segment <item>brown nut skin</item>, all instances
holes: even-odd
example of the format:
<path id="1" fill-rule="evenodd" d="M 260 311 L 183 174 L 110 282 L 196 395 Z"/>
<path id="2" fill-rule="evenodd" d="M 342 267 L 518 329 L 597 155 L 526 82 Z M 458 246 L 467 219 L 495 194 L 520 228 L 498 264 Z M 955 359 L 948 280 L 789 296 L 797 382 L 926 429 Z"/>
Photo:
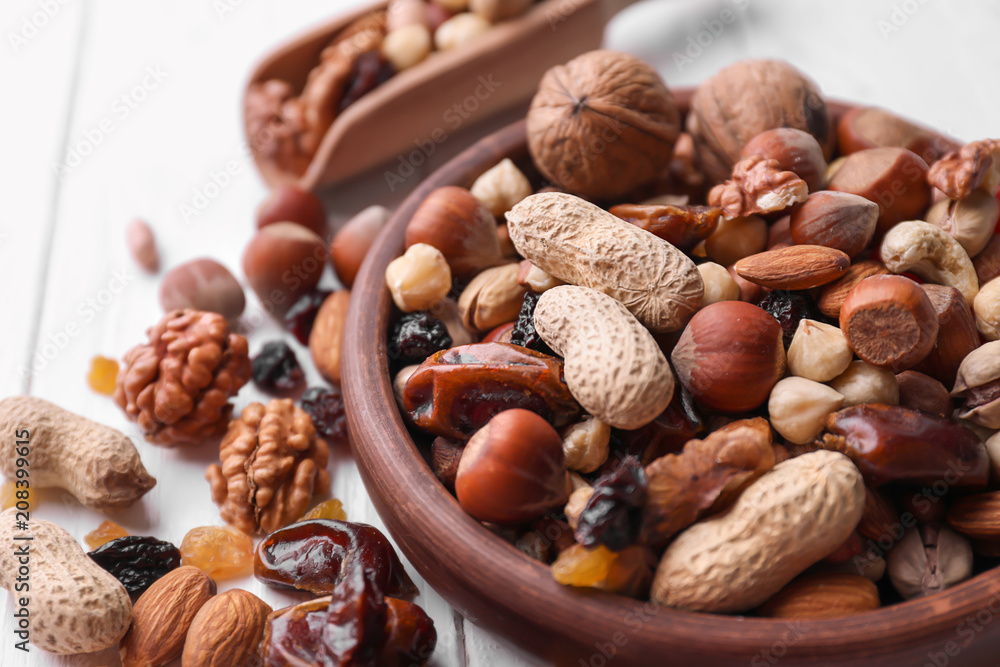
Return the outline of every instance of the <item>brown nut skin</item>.
<path id="1" fill-rule="evenodd" d="M 988 242 L 983 250 L 973 258 L 973 263 L 980 284 L 984 285 L 1000 275 L 1000 234 L 994 234 Z"/>
<path id="2" fill-rule="evenodd" d="M 948 152 L 959 149 L 961 144 L 930 129 L 921 126 L 885 110 L 874 107 L 853 108 L 843 115 L 837 125 L 838 142 L 841 154 L 847 155 L 871 148 L 884 147 L 898 147 L 907 149 L 918 155 L 928 164 L 935 162 Z"/>
<path id="3" fill-rule="evenodd" d="M 268 196 L 258 207 L 256 225 L 259 230 L 268 225 L 281 222 L 293 222 L 305 227 L 321 237 L 325 237 L 327 232 L 327 218 L 324 205 L 316 195 L 293 184 L 284 184 L 273 189 Z"/>
<path id="4" fill-rule="evenodd" d="M 680 112 L 672 94 L 654 68 L 634 56 L 614 51 L 596 50 L 577 57 L 566 64 L 552 68 L 543 76 L 527 116 L 528 145 L 535 164 L 544 177 L 566 191 L 592 199 L 617 198 L 654 180 L 669 162 L 680 131 Z"/>
<path id="5" fill-rule="evenodd" d="M 324 378 L 333 383 L 339 384 L 341 377 L 341 347 L 350 299 L 350 290 L 338 290 L 326 297 L 318 311 L 308 340 L 310 353 L 316 368 Z"/>
<path id="6" fill-rule="evenodd" d="M 949 391 L 941 382 L 927 375 L 911 370 L 896 374 L 896 379 L 899 386 L 900 406 L 929 413 L 941 417 L 947 417 L 951 415 L 954 407 Z"/>
<path id="7" fill-rule="evenodd" d="M 567 478 L 561 436 L 545 419 L 528 410 L 514 409 L 497 414 L 469 440 L 459 464 L 455 485 L 458 501 L 466 511 L 478 520 L 501 524 L 518 524 L 540 517 L 548 511 L 563 506 L 568 498 Z"/>
<path id="8" fill-rule="evenodd" d="M 825 179 L 827 164 L 823 150 L 816 138 L 807 132 L 794 128 L 783 127 L 764 131 L 745 144 L 741 152 L 743 158 L 759 155 L 767 159 L 775 159 L 783 170 L 793 172 L 806 183 L 810 192 L 821 190 Z"/>
<path id="9" fill-rule="evenodd" d="M 670 358 L 678 379 L 697 401 L 713 409 L 728 413 L 752 411 L 766 402 L 774 385 L 784 374 L 786 363 L 781 327 L 771 315 L 757 306 L 737 301 L 727 301 L 709 305 L 696 313 L 683 332 Z"/>
<path id="10" fill-rule="evenodd" d="M 133 219 L 126 228 L 126 244 L 135 262 L 148 273 L 155 274 L 160 269 L 160 259 L 154 233 L 150 225 L 144 219 Z"/>
<path id="11" fill-rule="evenodd" d="M 868 539 L 877 541 L 892 530 L 900 521 L 900 514 L 892 499 L 883 490 L 874 490 L 866 486 L 865 510 L 857 527 L 857 533 Z"/>
<path id="12" fill-rule="evenodd" d="M 992 491 L 984 493 L 964 496 L 956 500 L 947 513 L 947 522 L 956 530 L 964 535 L 976 539 L 994 541 L 1000 540 L 1000 491 Z"/>
<path id="13" fill-rule="evenodd" d="M 757 609 L 757 614 L 763 617 L 803 620 L 838 618 L 880 608 L 878 589 L 872 581 L 858 574 L 838 573 L 811 574 L 794 580 Z"/>
<path id="14" fill-rule="evenodd" d="M 796 245 L 818 245 L 840 250 L 853 259 L 866 249 L 874 236 L 879 212 L 877 204 L 857 195 L 830 191 L 821 191 L 811 193 L 806 201 L 793 207 L 790 219 L 790 235 Z"/>
<path id="15" fill-rule="evenodd" d="M 505 262 L 497 235 L 495 218 L 485 205 L 467 190 L 456 186 L 445 186 L 432 192 L 419 207 L 407 225 L 404 244 L 407 248 L 419 243 L 425 243 L 438 249 L 444 256 L 453 274 L 460 278 L 468 278 L 485 269 Z"/>
<path id="16" fill-rule="evenodd" d="M 931 352 L 913 369 L 937 379 L 947 387 L 953 386 L 959 368 L 964 358 L 979 346 L 980 338 L 975 321 L 975 316 L 961 292 L 953 287 L 924 283 L 921 287 L 927 295 L 936 311 L 939 323 L 937 338 Z"/>
<path id="17" fill-rule="evenodd" d="M 215 596 L 203 605 L 194 618 L 184 644 L 181 667 L 230 667 L 237 664 L 243 667 L 261 667 L 262 663 L 256 649 L 264 633 L 267 617 L 272 611 L 271 607 L 254 594 L 240 589 L 233 589 Z"/>
<path id="18" fill-rule="evenodd" d="M 701 85 L 693 96 L 686 126 L 694 141 L 701 167 L 712 184 L 727 179 L 734 164 L 739 160 L 742 148 L 759 134 L 775 128 L 790 127 L 808 132 L 816 138 L 827 160 L 831 156 L 836 138 L 825 101 L 814 83 L 789 63 L 776 60 L 743 60 L 727 67 Z"/>
<path id="19" fill-rule="evenodd" d="M 329 250 L 337 277 L 348 289 L 352 286 L 362 263 L 369 250 L 390 216 L 390 211 L 382 206 L 375 205 L 365 209 L 353 217 L 337 232 L 332 241 Z"/>
<path id="20" fill-rule="evenodd" d="M 850 266 L 845 274 L 835 281 L 824 285 L 817 300 L 817 304 L 821 312 L 828 317 L 839 319 L 842 306 L 851 290 L 864 279 L 876 275 L 890 275 L 890 273 L 881 262 L 869 259 L 855 262 Z"/>
<path id="21" fill-rule="evenodd" d="M 860 358 L 873 365 L 899 372 L 912 367 L 930 353 L 938 334 L 939 324 L 937 314 L 926 293 L 913 281 L 902 276 L 879 276 L 868 277 L 852 289 L 842 307 L 840 314 L 840 326 L 851 347 Z"/>
<path id="22" fill-rule="evenodd" d="M 228 320 L 236 319 L 243 312 L 245 305 L 245 295 L 242 287 L 229 270 L 222 264 L 210 258 L 202 258 L 189 261 L 172 269 L 165 274 L 160 286 L 159 298 L 161 307 L 165 312 L 187 308 L 219 313 Z"/>
<path id="23" fill-rule="evenodd" d="M 734 266 L 737 273 L 747 280 L 773 289 L 796 290 L 803 290 L 821 286 L 837 279 L 844 275 L 850 266 L 850 259 L 845 253 L 835 249 L 817 245 L 794 245 L 787 247 L 779 247 L 741 259 Z"/>
<path id="24" fill-rule="evenodd" d="M 438 437 L 431 443 L 431 462 L 434 473 L 446 488 L 453 493 L 459 464 L 464 450 L 464 444 L 444 437 Z"/>
<path id="25" fill-rule="evenodd" d="M 827 189 L 859 195 L 878 204 L 880 212 L 875 235 L 880 237 L 894 225 L 905 220 L 920 219 L 930 203 L 930 188 L 926 180 L 928 168 L 926 163 L 917 155 L 903 148 L 886 147 L 868 149 L 849 155 L 827 184 Z"/>
<path id="26" fill-rule="evenodd" d="M 296 299 L 316 287 L 320 280 L 328 257 L 327 247 L 323 239 L 312 231 L 296 223 L 278 222 L 266 226 L 257 233 L 245 249 L 243 257 L 243 271 L 261 302 L 269 312 L 284 313 Z"/>
<path id="27" fill-rule="evenodd" d="M 824 448 L 843 453 L 854 461 L 869 486 L 877 487 L 890 482 L 901 482 L 909 484 L 932 484 L 943 480 L 951 487 L 984 487 L 989 479 L 989 460 L 985 447 L 972 431 L 950 420 L 902 407 L 877 404 L 862 404 L 835 412 L 827 418 L 826 429 L 818 441 Z"/>

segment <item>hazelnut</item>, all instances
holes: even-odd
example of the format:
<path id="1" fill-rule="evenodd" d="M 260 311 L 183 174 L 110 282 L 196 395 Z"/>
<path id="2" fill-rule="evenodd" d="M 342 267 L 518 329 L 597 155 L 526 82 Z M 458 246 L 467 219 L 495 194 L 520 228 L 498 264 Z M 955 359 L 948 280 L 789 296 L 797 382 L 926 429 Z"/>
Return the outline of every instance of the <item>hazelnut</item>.
<path id="1" fill-rule="evenodd" d="M 257 228 L 259 229 L 271 224 L 281 222 L 291 222 L 296 223 L 312 231 L 321 237 L 325 237 L 327 230 L 327 217 L 323 203 L 312 192 L 302 189 L 295 185 L 287 184 L 276 187 L 259 206 L 257 212 Z"/>
<path id="2" fill-rule="evenodd" d="M 877 204 L 857 195 L 831 191 L 820 191 L 809 195 L 805 202 L 793 207 L 790 220 L 790 235 L 795 244 L 818 245 L 840 250 L 853 259 L 867 248 L 874 236 L 879 210 Z"/>
<path id="3" fill-rule="evenodd" d="M 948 386 L 953 386 L 958 369 L 963 359 L 980 345 L 980 338 L 976 326 L 975 317 L 964 297 L 956 288 L 942 285 L 926 284 L 920 286 L 929 298 L 937 314 L 939 325 L 937 338 L 931 352 L 914 369 L 931 376 Z"/>
<path id="4" fill-rule="evenodd" d="M 852 108 L 840 118 L 837 129 L 840 152 L 846 155 L 872 148 L 883 147 L 900 147 L 911 151 L 921 157 L 926 163 L 931 164 L 948 152 L 959 149 L 960 145 L 930 129 L 922 127 L 892 113 L 875 107 Z"/>
<path id="5" fill-rule="evenodd" d="M 825 181 L 827 165 L 822 148 L 813 135 L 798 129 L 783 127 L 764 131 L 745 144 L 740 155 L 745 158 L 757 155 L 777 161 L 783 171 L 790 171 L 806 182 L 809 192 L 821 190 Z"/>
<path id="6" fill-rule="evenodd" d="M 862 361 L 853 361 L 844 373 L 829 382 L 829 386 L 845 397 L 843 407 L 872 403 L 890 405 L 899 405 L 899 390 L 896 378 L 892 371 L 874 366 Z"/>
<path id="7" fill-rule="evenodd" d="M 328 256 L 327 248 L 322 238 L 302 225 L 290 222 L 276 222 L 261 228 L 249 243 L 243 254 L 243 270 L 251 286 L 267 310 L 283 312 L 299 297 L 316 287 L 322 275 Z"/>
<path id="8" fill-rule="evenodd" d="M 706 262 L 696 267 L 701 275 L 705 288 L 703 306 L 723 301 L 736 301 L 741 299 L 741 289 L 727 269 L 719 264 L 712 262 Z"/>
<path id="9" fill-rule="evenodd" d="M 129 251 L 136 263 L 148 273 L 156 273 L 159 269 L 160 260 L 154 233 L 148 223 L 141 219 L 134 219 L 126 228 L 126 241 Z"/>
<path id="10" fill-rule="evenodd" d="M 520 311 L 527 290 L 516 282 L 519 269 L 519 264 L 509 264 L 487 269 L 476 276 L 463 291 L 458 301 L 459 316 L 467 329 L 474 331 L 487 331 L 499 325 L 516 319 Z"/>
<path id="11" fill-rule="evenodd" d="M 535 0 L 469 0 L 469 9 L 489 22 L 494 23 L 518 17 L 526 13 Z"/>
<path id="12" fill-rule="evenodd" d="M 761 252 L 768 246 L 768 227 L 763 218 L 756 215 L 743 218 L 720 219 L 717 228 L 705 241 L 705 250 L 708 257 L 717 263 L 727 266 L 736 262 L 748 256 Z"/>
<path id="13" fill-rule="evenodd" d="M 899 388 L 899 404 L 904 407 L 921 411 L 943 417 L 949 417 L 953 410 L 953 404 L 948 389 L 939 381 L 927 375 L 911 370 L 895 375 Z"/>
<path id="14" fill-rule="evenodd" d="M 904 598 L 909 599 L 939 592 L 970 578 L 973 570 L 973 553 L 970 541 L 947 526 L 924 525 L 908 531 L 888 554 L 888 573 L 893 586 Z"/>
<path id="15" fill-rule="evenodd" d="M 330 253 L 336 275 L 344 286 L 350 288 L 353 284 L 362 263 L 374 241 L 390 218 L 390 211 L 383 206 L 375 205 L 363 210 L 348 221 L 335 235 L 330 246 Z"/>
<path id="16" fill-rule="evenodd" d="M 874 260 L 863 260 L 854 263 L 850 266 L 845 274 L 835 281 L 824 286 L 817 301 L 820 311 L 826 316 L 839 319 L 841 309 L 844 301 L 852 289 L 863 280 L 874 275 L 891 275 L 882 263 Z"/>
<path id="17" fill-rule="evenodd" d="M 986 343 L 969 354 L 962 362 L 958 372 L 952 395 L 965 400 L 963 409 L 959 416 L 981 426 L 992 429 L 1000 429 L 1000 395 L 997 390 L 1000 385 L 1000 340 Z"/>
<path id="18" fill-rule="evenodd" d="M 565 504 L 568 496 L 567 477 L 561 437 L 556 430 L 538 414 L 522 409 L 512 409 L 497 414 L 470 439 L 461 458 L 455 482 L 456 494 L 460 505 L 476 519 L 501 524 L 525 523 Z"/>
<path id="19" fill-rule="evenodd" d="M 959 200 L 944 199 L 935 204 L 927 213 L 927 222 L 939 227 L 957 240 L 972 258 L 981 252 L 994 235 L 1000 215 L 1000 200 L 993 195 L 982 190 L 976 190 L 969 197 Z"/>
<path id="20" fill-rule="evenodd" d="M 815 84 L 789 63 L 776 60 L 745 60 L 726 67 L 699 87 L 692 99 L 690 112 L 687 119 L 687 130 L 693 138 L 702 168 L 711 183 L 718 183 L 727 178 L 746 144 L 765 131 L 777 128 L 795 128 L 815 136 L 827 159 L 832 153 L 835 136 L 825 102 Z"/>
<path id="21" fill-rule="evenodd" d="M 842 374 L 853 360 L 853 354 L 844 335 L 840 329 L 831 325 L 804 318 L 799 323 L 787 352 L 788 370 L 794 375 L 818 382 L 827 382 Z"/>
<path id="22" fill-rule="evenodd" d="M 938 334 L 939 324 L 937 314 L 925 292 L 912 280 L 899 276 L 873 276 L 862 281 L 854 287 L 843 304 L 840 315 L 840 326 L 852 348 L 859 357 L 869 363 L 898 372 L 908 369 L 926 357 L 933 347 Z"/>
<path id="23" fill-rule="evenodd" d="M 528 179 L 508 157 L 482 174 L 474 183 L 470 190 L 490 211 L 495 217 L 500 218 L 522 200 L 534 193 L 533 189 Z"/>
<path id="24" fill-rule="evenodd" d="M 434 191 L 427 197 L 414 214 L 406 228 L 405 241 L 407 248 L 420 242 L 430 245 L 441 251 L 454 275 L 459 278 L 468 278 L 487 268 L 504 262 L 497 234 L 497 227 L 495 219 L 488 209 L 468 190 L 454 186 L 445 186 Z"/>
<path id="25" fill-rule="evenodd" d="M 802 445 L 812 442 L 822 429 L 828 416 L 840 408 L 844 402 L 844 396 L 835 390 L 823 384 L 800 377 L 789 377 L 781 380 L 774 385 L 768 400 L 768 412 L 771 424 L 778 433 L 791 443 Z"/>
<path id="26" fill-rule="evenodd" d="M 392 65 L 396 72 L 401 72 L 422 62 L 429 56 L 433 49 L 433 39 L 430 31 L 427 26 L 421 23 L 414 23 L 393 29 L 385 37 L 381 46 L 381 53 Z"/>
<path id="27" fill-rule="evenodd" d="M 218 313 L 228 320 L 233 320 L 243 312 L 245 305 L 245 297 L 243 289 L 229 270 L 217 261 L 207 258 L 203 258 L 187 262 L 167 272 L 161 284 L 159 297 L 161 306 L 165 312 L 187 308 Z"/>
<path id="28" fill-rule="evenodd" d="M 926 180 L 928 168 L 926 163 L 917 155 L 903 148 L 886 147 L 868 149 L 850 155 L 829 181 L 826 189 L 859 195 L 879 205 L 879 217 L 876 230 L 876 235 L 882 235 L 894 225 L 902 221 L 921 218 L 930 202 L 930 189 Z"/>
<path id="29" fill-rule="evenodd" d="M 458 48 L 473 41 L 488 31 L 491 25 L 487 20 L 476 14 L 466 12 L 457 14 L 442 23 L 434 34 L 434 42 L 437 49 L 441 51 L 446 51 Z"/>
<path id="30" fill-rule="evenodd" d="M 450 270 L 443 254 L 437 249 L 427 244 L 419 243 L 409 247 L 403 255 L 390 262 L 385 271 L 386 282 L 395 303 L 403 312 L 412 312 L 432 308 L 447 296 L 451 288 L 452 279 Z"/>
<path id="31" fill-rule="evenodd" d="M 534 161 L 542 175 L 560 188 L 587 198 L 608 199 L 622 196 L 658 177 L 663 166 L 669 162 L 680 130 L 680 112 L 672 94 L 652 67 L 636 57 L 618 52 L 599 50 L 581 55 L 565 65 L 552 68 L 544 75 L 527 116 L 528 144 Z"/>
<path id="32" fill-rule="evenodd" d="M 785 358 L 781 327 L 771 315 L 759 307 L 739 301 L 725 301 L 707 306 L 696 313 L 684 330 L 671 355 L 671 361 L 679 380 L 695 399 L 711 408 L 722 412 L 735 413 L 756 409 L 767 400 L 773 386 L 785 373 Z"/>
<path id="33" fill-rule="evenodd" d="M 985 340 L 992 341 L 1000 339 L 1000 279 L 995 279 L 982 286 L 974 299 L 973 310 L 975 314 L 976 327 Z"/>

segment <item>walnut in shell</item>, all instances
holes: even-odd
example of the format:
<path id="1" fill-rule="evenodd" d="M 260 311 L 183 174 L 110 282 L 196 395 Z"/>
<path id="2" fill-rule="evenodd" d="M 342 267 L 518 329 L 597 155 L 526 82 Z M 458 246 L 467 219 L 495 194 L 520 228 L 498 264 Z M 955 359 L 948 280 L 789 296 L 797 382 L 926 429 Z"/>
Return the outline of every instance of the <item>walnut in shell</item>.
<path id="1" fill-rule="evenodd" d="M 702 169 L 711 183 L 718 183 L 727 178 L 746 143 L 764 131 L 785 127 L 806 131 L 815 137 L 824 151 L 824 158 L 830 160 L 836 139 L 825 101 L 816 85 L 792 65 L 778 60 L 744 60 L 731 65 L 703 83 L 693 96 L 687 122 L 687 130 L 693 138 Z"/>
<path id="2" fill-rule="evenodd" d="M 298 519 L 306 510 L 313 495 L 327 493 L 330 485 L 330 476 L 326 469 L 329 452 L 327 443 L 317 436 L 311 418 L 290 399 L 273 399 L 265 406 L 256 402 L 250 403 L 238 418 L 233 420 L 220 446 L 220 464 L 212 464 L 206 472 L 214 502 L 219 506 L 222 519 L 249 535 L 270 533 Z"/>
<path id="3" fill-rule="evenodd" d="M 187 309 L 168 312 L 162 320 L 147 331 L 148 343 L 137 345 L 124 355 L 118 376 L 114 399 L 129 419 L 138 423 L 148 441 L 167 446 L 195 443 L 221 435 L 233 410 L 229 401 L 249 379 L 251 371 L 246 338 L 230 331 L 226 319 L 220 314 Z"/>
<path id="4" fill-rule="evenodd" d="M 582 55 L 564 65 L 552 68 L 544 75 L 527 117 L 528 142 L 532 157 L 543 175 L 562 189 L 593 199 L 611 198 L 623 195 L 655 179 L 668 165 L 680 130 L 680 113 L 672 94 L 652 67 L 631 55 L 599 49 Z"/>

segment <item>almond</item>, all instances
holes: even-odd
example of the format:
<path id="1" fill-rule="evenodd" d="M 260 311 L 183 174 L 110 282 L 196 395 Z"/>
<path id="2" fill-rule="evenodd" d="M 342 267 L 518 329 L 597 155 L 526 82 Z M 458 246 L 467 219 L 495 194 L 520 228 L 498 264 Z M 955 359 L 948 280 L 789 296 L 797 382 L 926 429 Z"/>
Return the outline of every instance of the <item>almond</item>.
<path id="1" fill-rule="evenodd" d="M 348 290 L 339 290 L 331 294 L 325 299 L 316 316 L 309 339 L 309 347 L 312 358 L 317 368 L 326 379 L 334 383 L 340 383 L 341 361 L 341 347 L 345 322 L 351 294 Z"/>
<path id="2" fill-rule="evenodd" d="M 120 655 L 124 667 L 160 667 L 181 656 L 187 633 L 197 612 L 216 592 L 215 582 L 197 567 L 183 566 L 170 572 L 158 580 L 139 598 L 134 607 L 132 625 L 120 644 Z"/>
<path id="3" fill-rule="evenodd" d="M 890 275 L 889 271 L 880 262 L 873 260 L 863 260 L 853 264 L 839 279 L 824 286 L 817 303 L 821 312 L 829 317 L 839 318 L 841 308 L 851 290 L 861 281 L 874 275 Z"/>
<path id="4" fill-rule="evenodd" d="M 833 573 L 827 573 L 803 577 L 792 582 L 762 605 L 758 610 L 758 614 L 765 617 L 795 619 L 820 619 L 841 617 L 879 608 L 880 604 L 878 590 L 874 583 L 866 578 L 855 574 Z"/>
<path id="5" fill-rule="evenodd" d="M 1000 540 L 1000 491 L 994 491 L 962 497 L 956 500 L 947 515 L 947 522 L 957 531 L 969 537 L 980 540 Z"/>
<path id="6" fill-rule="evenodd" d="M 272 608 L 255 595 L 245 590 L 234 589 L 219 595 L 206 603 L 195 616 L 183 648 L 182 667 L 260 667 L 261 659 L 257 649 L 264 634 L 268 615 L 272 612 Z"/>
<path id="7" fill-rule="evenodd" d="M 850 258 L 843 251 L 816 245 L 796 245 L 766 251 L 739 260 L 735 266 L 736 272 L 745 279 L 757 284 L 775 289 L 800 290 L 816 287 L 832 282 L 845 274 L 850 265 Z"/>

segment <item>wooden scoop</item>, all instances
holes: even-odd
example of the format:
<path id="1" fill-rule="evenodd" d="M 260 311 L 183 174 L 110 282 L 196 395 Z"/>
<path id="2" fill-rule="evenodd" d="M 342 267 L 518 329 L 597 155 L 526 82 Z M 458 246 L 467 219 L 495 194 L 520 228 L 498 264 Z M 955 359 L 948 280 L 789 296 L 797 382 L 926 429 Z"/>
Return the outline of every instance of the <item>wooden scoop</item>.
<path id="1" fill-rule="evenodd" d="M 256 163 L 265 181 L 272 187 L 290 182 L 309 190 L 334 183 L 395 158 L 406 160 L 413 151 L 427 153 L 428 142 L 439 142 L 458 129 L 531 98 L 541 77 L 549 68 L 601 45 L 605 26 L 616 13 L 637 0 L 543 0 L 518 19 L 498 23 L 474 43 L 450 51 L 433 53 L 425 62 L 397 74 L 341 112 L 325 134 L 305 173 L 300 176 L 283 170 L 257 154 L 244 115 L 244 129 Z M 343 28 L 374 10 L 386 8 L 385 0 L 333 19 L 283 45 L 259 62 L 246 87 L 272 79 L 283 79 L 300 92 L 311 69 L 318 63 L 321 51 Z"/>

